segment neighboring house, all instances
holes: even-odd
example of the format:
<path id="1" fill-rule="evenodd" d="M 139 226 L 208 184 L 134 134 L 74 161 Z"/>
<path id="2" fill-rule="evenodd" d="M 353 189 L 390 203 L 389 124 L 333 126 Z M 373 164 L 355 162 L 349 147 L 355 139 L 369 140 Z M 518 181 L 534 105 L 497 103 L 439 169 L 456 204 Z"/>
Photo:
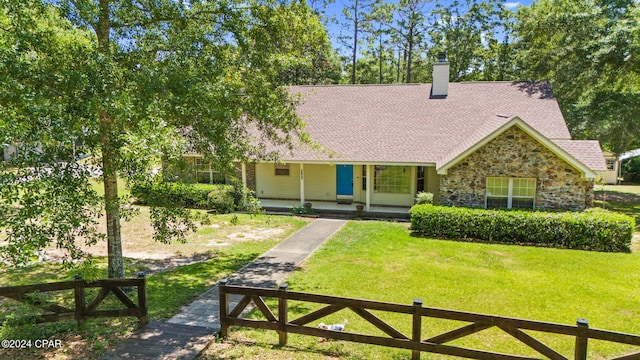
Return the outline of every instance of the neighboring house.
<path id="1" fill-rule="evenodd" d="M 262 162 L 242 165 L 242 177 L 260 199 L 291 199 L 302 202 L 308 201 L 353 202 L 363 204 L 368 211 L 371 205 L 411 206 L 417 193 L 423 191 L 434 193 L 436 203 L 459 206 L 553 209 L 583 209 L 592 205 L 594 180 L 599 172 L 607 170 L 599 142 L 572 140 L 557 102 L 547 83 L 511 82 L 448 83 L 449 63 L 442 61 L 434 64 L 434 84 L 292 86 L 289 92 L 301 95 L 302 100 L 297 109 L 312 140 L 333 151 L 335 155 L 308 147 L 299 147 L 292 152 L 282 153 L 279 163 Z"/>
<path id="2" fill-rule="evenodd" d="M 617 156 L 613 152 L 607 151 L 603 151 L 603 155 L 605 160 L 606 166 L 606 171 L 598 175 L 597 181 L 598 183 L 613 184 L 617 184 L 620 176 L 620 162 Z"/>
<path id="3" fill-rule="evenodd" d="M 185 163 L 183 168 L 171 166 L 165 163 L 163 165 L 164 179 L 170 181 L 178 180 L 186 182 L 194 182 L 208 184 L 225 184 L 229 182 L 229 180 L 223 172 L 217 170 L 211 162 L 204 160 L 203 156 L 199 154 L 191 152 L 188 152 L 183 155 L 183 159 Z"/>

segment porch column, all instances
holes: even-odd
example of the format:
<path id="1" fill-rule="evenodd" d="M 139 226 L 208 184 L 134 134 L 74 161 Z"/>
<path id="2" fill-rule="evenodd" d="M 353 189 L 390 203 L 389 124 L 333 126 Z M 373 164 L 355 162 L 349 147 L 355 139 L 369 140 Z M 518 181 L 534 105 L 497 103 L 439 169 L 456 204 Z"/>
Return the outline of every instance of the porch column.
<path id="1" fill-rule="evenodd" d="M 372 190 L 371 183 L 372 185 L 371 176 L 372 176 L 371 165 L 367 164 L 366 167 L 366 194 L 365 207 L 365 211 L 370 212 L 371 194 L 371 188 Z"/>
<path id="2" fill-rule="evenodd" d="M 242 190 L 243 197 L 242 201 L 244 206 L 248 205 L 247 204 L 246 192 L 247 186 L 247 174 L 246 165 L 243 161 L 241 164 L 241 175 L 243 187 L 243 192 Z"/>
<path id="3" fill-rule="evenodd" d="M 301 201 L 300 205 L 304 207 L 305 199 L 304 178 L 304 167 L 302 163 L 300 165 L 300 201 Z"/>

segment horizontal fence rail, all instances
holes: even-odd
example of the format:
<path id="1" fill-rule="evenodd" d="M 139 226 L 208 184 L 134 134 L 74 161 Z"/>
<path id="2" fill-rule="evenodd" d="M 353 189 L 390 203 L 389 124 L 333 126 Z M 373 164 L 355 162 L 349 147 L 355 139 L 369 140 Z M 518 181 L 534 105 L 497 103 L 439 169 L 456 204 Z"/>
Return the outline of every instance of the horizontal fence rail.
<path id="1" fill-rule="evenodd" d="M 113 279 L 104 279 L 88 282 L 80 278 L 70 281 L 7 287 L 0 288 L 0 297 L 5 297 L 41 309 L 44 313 L 35 317 L 35 323 L 43 323 L 70 320 L 76 320 L 79 326 L 85 323 L 87 319 L 110 317 L 137 317 L 139 321 L 138 326 L 142 327 L 148 323 L 148 308 L 146 288 L 146 276 L 142 271 L 137 278 Z M 34 298 L 31 294 L 53 293 L 52 292 L 74 290 L 74 309 L 47 301 Z M 113 294 L 125 308 L 99 310 L 98 308 L 109 294 Z M 94 298 L 89 302 L 86 297 L 86 288 L 96 288 L 100 289 Z M 137 288 L 137 304 L 127 295 L 128 289 Z"/>
<path id="2" fill-rule="evenodd" d="M 256 288 L 230 285 L 226 278 L 219 285 L 221 336 L 227 337 L 230 325 L 278 331 L 279 337 L 279 345 L 286 345 L 289 333 L 411 350 L 413 360 L 419 359 L 421 352 L 427 352 L 476 359 L 536 359 L 530 357 L 466 348 L 445 344 L 493 327 L 499 328 L 546 358 L 556 360 L 568 358 L 522 330 L 570 336 L 575 338 L 575 348 L 574 359 L 585 360 L 587 356 L 588 341 L 591 339 L 631 345 L 640 346 L 640 336 L 629 334 L 588 328 L 587 320 L 579 318 L 576 325 L 568 325 L 481 314 L 425 307 L 420 299 L 415 299 L 413 305 L 400 304 L 289 291 L 285 283 L 277 289 Z M 386 337 L 322 329 L 306 325 L 344 309 L 351 310 L 377 329 L 389 335 Z M 470 323 L 459 328 L 422 340 L 422 328 L 423 318 L 431 318 L 466 322 Z M 406 334 L 398 330 L 374 314 L 370 310 L 412 315 L 411 334 Z M 292 320 L 288 319 L 288 301 L 297 301 L 327 305 Z M 252 301 L 266 320 L 253 320 L 240 318 L 241 314 Z M 264 298 L 274 298 L 278 300 L 277 315 L 266 305 Z M 231 294 L 244 296 L 233 309 L 229 309 L 229 298 Z M 610 360 L 623 360 L 640 359 L 640 352 L 622 356 Z"/>

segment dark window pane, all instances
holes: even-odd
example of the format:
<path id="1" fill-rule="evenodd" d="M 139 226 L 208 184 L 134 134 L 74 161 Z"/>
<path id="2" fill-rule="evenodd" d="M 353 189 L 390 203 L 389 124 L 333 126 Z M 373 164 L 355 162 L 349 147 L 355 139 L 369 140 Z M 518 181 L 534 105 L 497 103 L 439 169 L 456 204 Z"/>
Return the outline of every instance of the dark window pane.
<path id="1" fill-rule="evenodd" d="M 529 209 L 533 209 L 534 203 L 534 199 L 532 198 L 513 198 L 512 201 L 512 208 Z"/>
<path id="2" fill-rule="evenodd" d="M 362 190 L 366 190 L 366 165 L 362 165 L 362 177 L 361 175 L 362 181 Z"/>
<path id="3" fill-rule="evenodd" d="M 487 208 L 507 208 L 508 206 L 508 198 L 504 197 L 487 197 Z"/>
<path id="4" fill-rule="evenodd" d="M 275 175 L 280 176 L 288 176 L 290 175 L 289 166 L 288 164 L 276 164 L 275 167 Z"/>

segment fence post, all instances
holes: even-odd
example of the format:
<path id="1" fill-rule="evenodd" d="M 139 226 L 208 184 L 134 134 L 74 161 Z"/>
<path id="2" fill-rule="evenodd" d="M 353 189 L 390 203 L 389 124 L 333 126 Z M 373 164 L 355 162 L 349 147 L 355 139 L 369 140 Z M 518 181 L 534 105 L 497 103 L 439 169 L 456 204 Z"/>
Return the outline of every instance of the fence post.
<path id="1" fill-rule="evenodd" d="M 139 321 L 138 327 L 141 328 L 146 325 L 149 321 L 148 314 L 148 302 L 146 288 L 146 284 L 147 280 L 146 277 L 146 273 L 141 271 L 137 273 L 137 277 L 142 280 L 142 284 L 138 286 L 138 301 L 139 313 L 138 317 Z"/>
<path id="2" fill-rule="evenodd" d="M 75 280 L 74 288 L 75 310 L 75 317 L 78 327 L 86 323 L 86 313 L 85 290 L 84 286 L 85 282 L 81 275 L 74 275 L 74 282 Z"/>
<path id="3" fill-rule="evenodd" d="M 227 279 L 222 279 L 219 283 L 219 309 L 221 332 L 220 330 L 221 337 L 226 338 L 228 334 L 229 325 L 225 322 L 228 315 L 229 295 L 226 288 L 228 284 L 229 280 Z"/>
<path id="4" fill-rule="evenodd" d="M 279 338 L 279 345 L 282 346 L 286 345 L 288 338 L 286 327 L 288 320 L 288 305 L 287 298 L 288 284 L 283 282 L 278 289 L 279 293 L 278 300 L 278 304 Z"/>
<path id="5" fill-rule="evenodd" d="M 577 320 L 577 328 L 575 350 L 575 360 L 586 360 L 587 358 L 588 331 L 588 320 L 581 318 Z"/>
<path id="6" fill-rule="evenodd" d="M 412 336 L 412 340 L 414 347 L 411 358 L 413 360 L 419 360 L 422 352 L 418 349 L 421 342 L 421 336 L 422 314 L 421 309 L 423 305 L 422 299 L 416 298 L 413 302 L 413 313 Z"/>

